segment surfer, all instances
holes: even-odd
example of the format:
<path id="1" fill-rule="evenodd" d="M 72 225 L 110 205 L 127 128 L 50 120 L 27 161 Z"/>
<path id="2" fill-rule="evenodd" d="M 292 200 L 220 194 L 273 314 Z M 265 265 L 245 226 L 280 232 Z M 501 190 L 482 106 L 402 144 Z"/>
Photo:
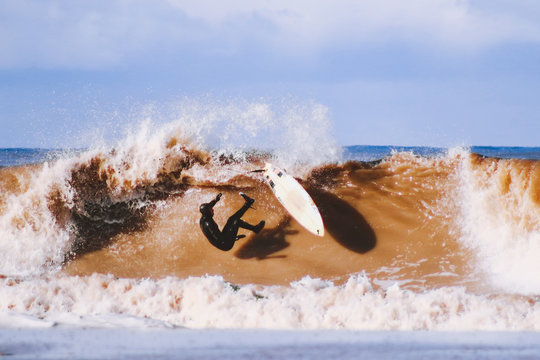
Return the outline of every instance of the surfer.
<path id="1" fill-rule="evenodd" d="M 241 218 L 254 202 L 255 200 L 243 193 L 239 193 L 245 200 L 244 205 L 234 214 L 229 219 L 221 232 L 213 218 L 213 208 L 220 199 L 222 195 L 220 192 L 212 202 L 200 204 L 200 211 L 202 214 L 200 221 L 200 225 L 203 233 L 208 239 L 210 243 L 221 250 L 226 251 L 231 249 L 236 241 L 246 236 L 237 234 L 240 227 L 251 231 L 257 233 L 261 231 L 265 224 L 264 219 L 256 225 L 252 225 L 242 220 Z"/>

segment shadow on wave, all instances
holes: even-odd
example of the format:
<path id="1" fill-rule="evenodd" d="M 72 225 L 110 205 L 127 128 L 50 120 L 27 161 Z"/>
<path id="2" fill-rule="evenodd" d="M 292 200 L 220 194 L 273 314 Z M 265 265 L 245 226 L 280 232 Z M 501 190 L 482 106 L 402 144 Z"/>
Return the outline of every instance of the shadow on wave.
<path id="1" fill-rule="evenodd" d="M 353 207 L 345 201 L 327 191 L 310 187 L 307 190 L 319 209 L 324 222 L 326 231 L 340 244 L 350 250 L 359 253 L 365 253 L 373 249 L 376 245 L 376 236 L 374 231 L 362 215 Z"/>
<path id="2" fill-rule="evenodd" d="M 309 178 L 303 185 L 314 201 L 319 209 L 327 232 L 340 244 L 350 250 L 359 253 L 365 253 L 373 249 L 376 245 L 376 236 L 374 230 L 368 223 L 361 213 L 348 203 L 330 192 L 322 189 L 326 187 L 336 186 L 338 183 L 337 179 L 343 171 L 352 171 L 360 169 L 370 169 L 381 161 L 373 161 L 371 162 L 347 162 L 343 167 L 333 166 L 327 166 L 313 171 Z"/>
<path id="3" fill-rule="evenodd" d="M 236 257 L 242 259 L 248 259 L 255 258 L 259 260 L 282 258 L 286 257 L 286 255 L 272 255 L 290 246 L 290 243 L 286 241 L 286 235 L 294 235 L 298 233 L 298 231 L 290 229 L 291 216 L 286 216 L 277 227 L 270 229 L 264 229 L 258 234 L 253 236 L 249 241 L 244 243 L 240 249 L 235 254 Z"/>

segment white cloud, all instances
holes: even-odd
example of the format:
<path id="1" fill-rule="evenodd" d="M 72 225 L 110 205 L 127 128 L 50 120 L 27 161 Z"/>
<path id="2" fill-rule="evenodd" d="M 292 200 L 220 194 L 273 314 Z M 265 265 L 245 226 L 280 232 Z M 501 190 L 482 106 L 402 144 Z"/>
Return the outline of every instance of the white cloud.
<path id="1" fill-rule="evenodd" d="M 515 1 L 511 5 L 526 2 L 528 6 L 513 6 L 509 12 L 505 6 L 492 7 L 489 2 L 457 0 L 328 0 L 324 1 L 300 0 L 233 0 L 225 1 L 191 0 L 106 0 L 84 1 L 56 0 L 47 1 L 31 0 L 3 0 L 0 4 L 0 67 L 22 67 L 26 66 L 92 68 L 110 67 L 141 56 L 151 57 L 154 49 L 170 48 L 180 51 L 190 46 L 191 51 L 210 53 L 226 50 L 233 52 L 245 42 L 252 42 L 258 46 L 283 56 L 293 55 L 316 54 L 330 47 L 339 48 L 358 47 L 365 43 L 405 42 L 437 49 L 453 51 L 476 51 L 508 42 L 540 42 L 540 18 L 531 15 L 530 8 L 539 9 L 540 5 L 532 5 L 527 0 Z"/>
<path id="2" fill-rule="evenodd" d="M 490 7 L 476 8 L 473 1 L 457 0 L 343 0 L 323 1 L 301 0 L 259 0 L 245 1 L 237 0 L 221 2 L 175 0 L 169 0 L 170 3 L 190 16 L 204 21 L 215 26 L 244 17 L 256 15 L 266 18 L 277 26 L 278 31 L 274 40 L 281 43 L 291 43 L 297 46 L 319 47 L 337 42 L 364 41 L 378 41 L 390 38 L 404 38 L 421 42 L 435 43 L 442 42 L 455 47 L 487 46 L 507 41 L 540 41 L 540 26 L 537 19 L 527 19 L 528 14 L 515 12 L 510 15 L 502 11 L 490 11 Z"/>
<path id="3" fill-rule="evenodd" d="M 85 1 L 53 0 L 49 1 L 29 0 L 5 0 L 0 3 L 0 67 L 23 67 L 28 66 L 49 67 L 99 68 L 117 65 L 128 58 L 145 52 L 163 41 L 174 41 L 177 32 L 182 31 L 183 23 L 177 18 L 170 16 L 171 7 L 162 1 L 103 0 Z"/>

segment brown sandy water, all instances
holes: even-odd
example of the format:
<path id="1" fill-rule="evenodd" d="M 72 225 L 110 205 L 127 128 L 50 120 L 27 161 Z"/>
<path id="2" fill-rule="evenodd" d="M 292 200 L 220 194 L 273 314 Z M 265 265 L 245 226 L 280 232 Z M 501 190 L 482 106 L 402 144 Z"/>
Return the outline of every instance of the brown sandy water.
<path id="1" fill-rule="evenodd" d="M 524 197 L 529 201 L 525 214 L 513 216 L 526 228 L 534 230 L 539 216 L 539 164 L 534 161 L 487 159 L 471 154 L 464 159 L 461 155 L 438 158 L 427 158 L 400 152 L 379 161 L 330 164 L 301 171 L 298 179 L 312 196 L 322 215 L 326 231 L 325 237 L 313 236 L 288 215 L 259 176 L 248 171 L 262 167 L 260 154 L 241 162 L 228 158 L 211 159 L 209 154 L 184 147 L 176 152 L 177 140 L 169 144 L 161 167 L 151 176 L 126 176 L 133 164 L 110 165 L 113 155 L 101 154 L 72 165 L 63 186 L 49 186 L 44 198 L 34 199 L 29 203 L 44 204 L 55 220 L 57 231 L 69 231 L 72 241 L 64 258 L 62 271 L 69 275 L 111 274 L 123 278 L 152 278 L 220 275 L 234 283 L 250 283 L 270 285 L 283 285 L 307 276 L 331 280 L 339 284 L 348 279 L 350 275 L 365 272 L 377 286 L 397 282 L 406 288 L 419 290 L 457 285 L 480 291 L 485 286 L 482 273 L 474 273 L 475 257 L 471 249 L 458 241 L 461 235 L 459 207 L 460 167 L 466 163 L 478 189 L 493 188 L 493 195 L 507 207 L 516 207 Z M 254 224 L 264 219 L 267 225 L 258 235 L 241 229 L 246 236 L 230 251 L 224 252 L 213 247 L 200 232 L 198 206 L 221 192 L 225 195 L 215 208 L 215 219 L 221 227 L 242 204 L 241 190 L 257 200 L 243 219 Z M 6 213 L 14 196 L 30 192 L 30 180 L 40 169 L 39 165 L 0 169 L 0 183 L 3 191 L 0 200 L 0 213 Z M 21 216 L 12 218 L 11 225 L 24 227 L 26 209 Z M 236 175 L 231 175 L 230 167 L 236 169 Z"/>
<path id="2" fill-rule="evenodd" d="M 179 194 L 166 197 L 145 219 L 144 226 L 134 231 L 123 231 L 107 240 L 107 245 L 96 250 L 79 254 L 63 268 L 67 274 L 86 275 L 95 272 L 110 273 L 120 277 L 146 277 L 157 278 L 170 275 L 181 277 L 219 274 L 234 283 L 286 284 L 306 276 L 333 280 L 339 283 L 355 273 L 365 272 L 382 281 L 386 280 L 401 281 L 405 286 L 423 288 L 436 287 L 465 282 L 469 256 L 452 235 L 452 217 L 449 207 L 444 209 L 444 198 L 456 185 L 452 177 L 455 165 L 454 161 L 417 158 L 405 153 L 374 164 L 351 162 L 340 166 L 330 165 L 314 169 L 302 182 L 320 209 L 326 229 L 325 237 L 313 236 L 286 213 L 267 186 L 255 175 L 239 175 L 224 183 L 192 184 Z M 258 234 L 242 231 L 247 237 L 239 241 L 231 251 L 223 252 L 213 247 L 202 234 L 198 225 L 200 203 L 210 201 L 219 191 L 225 195 L 215 209 L 215 217 L 220 227 L 243 203 L 239 190 L 256 199 L 255 209 L 250 209 L 243 219 L 253 224 L 264 218 L 266 228 Z"/>

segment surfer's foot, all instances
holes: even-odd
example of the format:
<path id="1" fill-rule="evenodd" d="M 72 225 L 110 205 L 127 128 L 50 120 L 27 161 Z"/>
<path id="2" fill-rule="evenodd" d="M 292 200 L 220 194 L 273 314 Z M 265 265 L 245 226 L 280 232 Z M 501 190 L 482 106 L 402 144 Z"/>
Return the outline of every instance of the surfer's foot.
<path id="1" fill-rule="evenodd" d="M 255 201 L 255 200 L 251 198 L 247 195 L 244 193 L 240 192 L 240 195 L 245 199 L 246 203 L 249 203 L 250 205 L 254 203 Z"/>
<path id="2" fill-rule="evenodd" d="M 265 226 L 265 222 L 263 219 L 259 224 L 255 226 L 254 231 L 255 233 L 259 233 L 264 227 Z"/>
<path id="3" fill-rule="evenodd" d="M 237 241 L 245 237 L 247 235 L 237 235 L 235 239 L 235 241 Z"/>

